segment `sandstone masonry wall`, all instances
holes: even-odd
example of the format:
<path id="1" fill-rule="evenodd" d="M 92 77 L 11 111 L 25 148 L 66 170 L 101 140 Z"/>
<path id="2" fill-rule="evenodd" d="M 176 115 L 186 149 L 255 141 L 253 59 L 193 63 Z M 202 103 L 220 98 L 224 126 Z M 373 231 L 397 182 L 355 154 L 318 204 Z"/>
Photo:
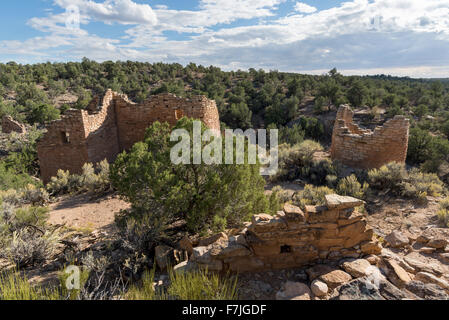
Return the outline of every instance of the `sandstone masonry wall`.
<path id="1" fill-rule="evenodd" d="M 41 175 L 44 182 L 48 182 L 52 176 L 56 175 L 59 169 L 68 170 L 72 173 L 80 173 L 83 165 L 88 162 L 97 163 L 105 159 L 112 162 L 121 151 L 128 150 L 136 143 L 144 139 L 146 129 L 155 121 L 166 122 L 173 126 L 180 119 L 185 116 L 201 120 L 211 129 L 220 130 L 220 123 L 218 111 L 215 101 L 202 96 L 197 96 L 190 99 L 183 99 L 171 94 L 163 94 L 154 96 L 140 104 L 133 103 L 124 95 L 108 90 L 102 99 L 96 98 L 91 102 L 86 110 L 71 110 L 59 120 L 51 122 L 47 127 L 48 131 L 39 142 L 37 147 L 41 170 Z"/>
<path id="2" fill-rule="evenodd" d="M 22 134 L 26 132 L 26 126 L 22 124 L 17 121 L 16 121 L 10 116 L 3 116 L 2 121 L 2 132 L 6 134 L 11 134 L 9 133 L 16 132 Z"/>
<path id="3" fill-rule="evenodd" d="M 337 160 L 348 166 L 367 169 L 374 168 L 378 168 L 390 162 L 394 162 L 405 163 L 408 148 L 409 126 L 410 128 L 409 120 L 402 116 L 397 116 L 393 119 L 388 121 L 381 127 L 377 127 L 374 131 L 362 129 L 357 125 L 353 123 L 353 113 L 349 106 L 341 106 L 338 112 L 333 132 L 331 152 L 331 156 L 333 160 Z"/>
<path id="4" fill-rule="evenodd" d="M 373 230 L 369 227 L 363 215 L 354 208 L 363 204 L 363 201 L 349 197 L 343 197 L 336 195 L 326 196 L 327 206 L 322 207 L 308 206 L 305 213 L 300 208 L 286 204 L 283 211 L 274 216 L 263 214 L 254 216 L 251 224 L 236 236 L 230 237 L 222 237 L 210 245 L 197 247 L 193 249 L 191 261 L 199 266 L 215 271 L 250 272 L 301 267 L 311 264 L 337 260 L 347 257 L 356 258 L 366 255 L 380 253 L 382 247 L 373 238 Z"/>

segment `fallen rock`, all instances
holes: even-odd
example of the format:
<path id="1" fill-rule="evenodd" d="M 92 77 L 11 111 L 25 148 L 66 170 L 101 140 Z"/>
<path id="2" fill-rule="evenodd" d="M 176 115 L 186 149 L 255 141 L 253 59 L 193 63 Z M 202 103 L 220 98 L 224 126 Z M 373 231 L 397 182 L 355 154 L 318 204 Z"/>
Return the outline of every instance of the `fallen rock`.
<path id="1" fill-rule="evenodd" d="M 213 271 L 220 271 L 223 269 L 223 265 L 222 261 L 213 259 L 211 255 L 210 251 L 208 247 L 197 247 L 193 249 L 193 251 L 191 259 L 192 262 L 196 262 L 199 266 L 208 268 L 208 270 Z"/>
<path id="2" fill-rule="evenodd" d="M 418 243 L 426 245 L 431 239 L 428 237 L 424 235 L 420 235 L 420 237 L 419 235 L 416 241 Z"/>
<path id="3" fill-rule="evenodd" d="M 441 288 L 437 285 L 432 283 L 424 283 L 420 281 L 413 280 L 406 285 L 406 289 L 421 298 L 425 300 L 449 300 L 449 295 Z"/>
<path id="4" fill-rule="evenodd" d="M 193 253 L 193 244 L 189 237 L 187 236 L 185 236 L 179 241 L 178 246 L 181 250 L 186 250 L 189 256 Z"/>
<path id="5" fill-rule="evenodd" d="M 448 245 L 448 241 L 445 239 L 432 239 L 434 240 L 430 240 L 427 244 L 427 246 L 432 248 L 439 249 L 444 249 Z"/>
<path id="6" fill-rule="evenodd" d="M 330 299 L 331 300 L 386 300 L 380 293 L 377 287 L 375 286 L 369 281 L 363 278 L 358 278 L 337 288 L 335 292 Z"/>
<path id="7" fill-rule="evenodd" d="M 320 297 L 327 295 L 327 294 L 329 290 L 327 284 L 319 280 L 314 280 L 311 285 L 311 290 L 315 296 Z"/>
<path id="8" fill-rule="evenodd" d="M 175 266 L 173 269 L 175 273 L 179 273 L 190 272 L 196 270 L 198 267 L 199 266 L 195 263 L 191 261 L 185 261 Z"/>
<path id="9" fill-rule="evenodd" d="M 161 270 L 165 270 L 169 265 L 173 263 L 173 255 L 174 249 L 168 246 L 164 245 L 160 245 L 155 248 L 155 258 L 157 265 Z"/>
<path id="10" fill-rule="evenodd" d="M 364 258 L 372 265 L 377 266 L 381 260 L 381 258 L 376 255 L 370 255 Z"/>
<path id="11" fill-rule="evenodd" d="M 404 287 L 407 284 L 412 280 L 408 273 L 395 261 L 393 260 L 387 260 L 387 264 L 389 265 L 391 272 L 389 272 L 388 277 L 391 282 L 400 288 Z"/>
<path id="12" fill-rule="evenodd" d="M 337 269 L 327 265 L 321 264 L 317 264 L 307 269 L 306 272 L 308 276 L 310 281 L 312 281 L 321 276 L 322 275 L 329 273 Z"/>
<path id="13" fill-rule="evenodd" d="M 360 206 L 364 204 L 365 202 L 361 200 L 351 197 L 346 196 L 342 196 L 335 194 L 331 194 L 333 195 L 327 195 L 325 196 L 326 204 L 329 209 L 336 209 L 340 210 L 352 208 Z"/>
<path id="14" fill-rule="evenodd" d="M 348 273 L 353 277 L 356 278 L 360 277 L 367 276 L 371 270 L 371 265 L 367 260 L 363 259 L 359 259 L 352 261 L 344 262 L 341 267 Z"/>
<path id="15" fill-rule="evenodd" d="M 287 219 L 301 222 L 306 222 L 307 218 L 306 214 L 298 207 L 290 204 L 288 203 L 286 203 L 283 209 L 285 213 L 285 215 Z"/>
<path id="16" fill-rule="evenodd" d="M 420 249 L 419 250 L 420 253 L 429 254 L 433 253 L 437 250 L 435 248 L 429 247 L 423 247 Z"/>
<path id="17" fill-rule="evenodd" d="M 443 275 L 444 271 L 441 266 L 440 266 L 435 263 L 424 263 L 413 258 L 408 256 L 404 257 L 405 262 L 409 264 L 412 267 L 418 272 L 421 271 L 430 273 L 438 275 Z"/>
<path id="18" fill-rule="evenodd" d="M 432 283 L 437 285 L 444 289 L 449 290 L 449 283 L 446 281 L 442 279 L 437 277 L 434 275 L 430 273 L 424 272 L 418 272 L 415 277 L 415 280 L 420 281 L 424 283 Z"/>
<path id="19" fill-rule="evenodd" d="M 382 249 L 382 247 L 380 243 L 376 241 L 369 241 L 361 244 L 361 251 L 365 254 L 372 255 L 376 255 L 381 253 Z"/>
<path id="20" fill-rule="evenodd" d="M 201 247 L 206 247 L 210 245 L 219 241 L 220 240 L 224 240 L 224 241 L 228 240 L 228 236 L 224 233 L 223 232 L 206 238 L 200 239 L 199 242 L 198 246 Z"/>
<path id="21" fill-rule="evenodd" d="M 309 288 L 306 284 L 298 282 L 287 281 L 283 286 L 281 290 L 276 294 L 276 300 L 310 300 L 310 298 L 312 294 Z"/>
<path id="22" fill-rule="evenodd" d="M 396 230 L 395 230 L 386 237 L 385 236 L 385 240 L 391 247 L 396 248 L 400 248 L 404 247 L 409 244 L 409 240 L 407 236 L 400 232 Z"/>
<path id="23" fill-rule="evenodd" d="M 334 270 L 334 271 L 324 274 L 319 277 L 322 281 L 326 283 L 330 289 L 333 289 L 352 280 L 352 276 L 347 273 L 341 270 Z"/>
<path id="24" fill-rule="evenodd" d="M 443 260 L 448 263 L 449 263 L 449 253 L 441 253 L 440 255 Z"/>

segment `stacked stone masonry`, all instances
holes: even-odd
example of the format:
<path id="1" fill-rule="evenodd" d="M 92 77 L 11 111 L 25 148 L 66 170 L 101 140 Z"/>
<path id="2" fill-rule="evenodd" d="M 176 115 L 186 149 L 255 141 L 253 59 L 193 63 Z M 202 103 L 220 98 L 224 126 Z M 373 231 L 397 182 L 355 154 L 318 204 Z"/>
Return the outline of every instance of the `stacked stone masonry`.
<path id="1" fill-rule="evenodd" d="M 10 116 L 3 116 L 1 126 L 2 124 L 2 132 L 6 134 L 11 134 L 9 133 L 15 132 L 21 134 L 26 133 L 26 129 L 25 125 L 22 124 L 17 121 L 16 121 Z"/>
<path id="2" fill-rule="evenodd" d="M 51 122 L 47 127 L 48 131 L 38 143 L 38 153 L 42 179 L 46 182 L 56 175 L 59 169 L 68 170 L 72 173 L 79 173 L 85 163 L 97 163 L 105 159 L 112 162 L 121 151 L 129 150 L 135 143 L 144 140 L 146 129 L 155 121 L 166 122 L 173 126 L 184 116 L 201 120 L 208 127 L 215 130 L 220 130 L 220 123 L 218 111 L 215 101 L 210 100 L 203 96 L 196 96 L 189 99 L 180 98 L 172 94 L 163 94 L 152 96 L 147 100 L 140 104 L 133 103 L 124 95 L 108 90 L 103 99 L 97 98 L 92 101 L 86 110 L 70 110 L 59 120 Z"/>
<path id="3" fill-rule="evenodd" d="M 369 228 L 363 215 L 357 211 L 356 207 L 362 205 L 363 201 L 349 197 L 343 197 L 336 195 L 326 196 L 327 206 L 308 206 L 304 213 L 300 208 L 286 203 L 283 211 L 274 216 L 263 214 L 254 216 L 251 224 L 236 235 L 228 238 L 224 235 L 215 242 L 207 246 L 200 246 L 193 249 L 191 262 L 203 268 L 214 271 L 247 272 L 255 272 L 268 270 L 293 268 L 339 260 L 343 258 L 356 258 L 371 254 L 379 254 L 382 248 L 378 242 L 373 238 L 373 230 Z"/>
<path id="4" fill-rule="evenodd" d="M 346 165 L 356 168 L 368 169 L 373 168 L 378 168 L 390 162 L 405 163 L 407 155 L 410 122 L 403 116 L 397 116 L 393 119 L 388 121 L 381 127 L 377 127 L 374 131 L 362 129 L 357 125 L 353 123 L 353 113 L 349 106 L 340 106 L 337 116 L 333 132 L 331 152 L 331 156 L 333 160 L 337 160 Z"/>

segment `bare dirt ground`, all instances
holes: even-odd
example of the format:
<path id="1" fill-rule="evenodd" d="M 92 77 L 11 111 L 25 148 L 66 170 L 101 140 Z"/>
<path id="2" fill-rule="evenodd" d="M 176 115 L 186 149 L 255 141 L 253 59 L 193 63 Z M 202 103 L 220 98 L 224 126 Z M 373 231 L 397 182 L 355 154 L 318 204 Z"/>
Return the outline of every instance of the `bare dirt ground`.
<path id="1" fill-rule="evenodd" d="M 117 197 L 111 195 L 97 199 L 93 199 L 91 195 L 84 194 L 72 197 L 67 197 L 50 206 L 51 211 L 50 214 L 49 223 L 55 225 L 64 225 L 71 228 L 78 229 L 87 229 L 92 231 L 96 230 L 109 231 L 114 228 L 114 219 L 116 214 L 125 209 L 127 209 L 131 206 L 126 202 L 121 200 Z"/>

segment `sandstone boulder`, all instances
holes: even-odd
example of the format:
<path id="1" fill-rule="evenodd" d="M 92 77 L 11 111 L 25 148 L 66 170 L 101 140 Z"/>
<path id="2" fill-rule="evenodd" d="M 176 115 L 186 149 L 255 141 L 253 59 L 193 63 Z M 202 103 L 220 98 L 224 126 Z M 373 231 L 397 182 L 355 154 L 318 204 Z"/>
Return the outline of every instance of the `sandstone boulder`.
<path id="1" fill-rule="evenodd" d="M 327 284 L 330 289 L 333 289 L 348 282 L 352 280 L 352 277 L 347 273 L 341 270 L 337 270 L 330 272 L 320 276 L 320 279 Z"/>
<path id="2" fill-rule="evenodd" d="M 336 209 L 340 210 L 352 208 L 363 205 L 365 202 L 361 200 L 351 197 L 346 196 L 342 196 L 335 194 L 331 194 L 333 195 L 327 195 L 325 196 L 326 204 L 329 209 Z"/>
<path id="3" fill-rule="evenodd" d="M 375 241 L 366 241 L 361 244 L 361 250 L 364 254 L 371 255 L 377 255 L 381 253 L 382 249 L 382 247 L 379 242 Z"/>
<path id="4" fill-rule="evenodd" d="M 197 247 L 193 249 L 193 253 L 191 259 L 191 261 L 196 263 L 200 266 L 202 267 L 206 267 L 211 271 L 220 271 L 223 269 L 223 265 L 222 261 L 213 259 L 211 255 L 210 251 L 208 247 Z"/>
<path id="5" fill-rule="evenodd" d="M 409 244 L 409 238 L 405 235 L 399 231 L 395 230 L 386 237 L 385 236 L 385 240 L 391 247 L 396 248 L 400 248 L 404 247 Z"/>
<path id="6" fill-rule="evenodd" d="M 439 249 L 443 249 L 448 245 L 448 241 L 445 239 L 432 239 L 434 240 L 430 240 L 427 244 L 427 246 L 432 248 Z"/>
<path id="7" fill-rule="evenodd" d="M 161 270 L 165 270 L 169 265 L 173 263 L 174 251 L 174 249 L 168 246 L 162 245 L 155 247 L 155 258 L 157 265 Z"/>
<path id="8" fill-rule="evenodd" d="M 372 269 L 370 264 L 367 260 L 363 259 L 358 259 L 352 261 L 344 262 L 341 267 L 348 273 L 355 278 L 366 276 L 370 274 Z"/>
<path id="9" fill-rule="evenodd" d="M 284 284 L 282 288 L 276 295 L 276 300 L 310 300 L 311 295 L 312 295 L 311 291 L 307 285 L 303 283 L 289 281 Z"/>
<path id="10" fill-rule="evenodd" d="M 323 275 L 331 272 L 337 269 L 328 265 L 321 264 L 317 264 L 307 269 L 306 272 L 308 276 L 310 281 L 312 281 L 316 279 Z"/>
<path id="11" fill-rule="evenodd" d="M 225 233 L 221 232 L 223 233 L 216 234 L 212 236 L 205 238 L 199 240 L 199 242 L 198 246 L 201 247 L 206 247 L 220 240 L 221 242 L 221 240 L 225 241 L 228 240 L 228 236 Z"/>
<path id="12" fill-rule="evenodd" d="M 387 260 L 387 264 L 389 265 L 391 272 L 389 272 L 388 276 L 391 282 L 400 288 L 404 287 L 407 284 L 412 280 L 410 276 L 396 261 L 392 260 Z"/>
<path id="13" fill-rule="evenodd" d="M 425 300 L 449 300 L 449 295 L 439 286 L 435 284 L 429 283 L 424 283 L 420 281 L 413 280 L 406 285 L 406 289 L 421 298 Z"/>
<path id="14" fill-rule="evenodd" d="M 180 241 L 179 240 L 178 247 L 182 250 L 188 251 L 187 252 L 189 256 L 193 253 L 193 244 L 191 240 L 190 240 L 188 236 L 184 236 Z"/>
<path id="15" fill-rule="evenodd" d="M 449 290 L 449 283 L 443 279 L 439 278 L 434 275 L 430 273 L 424 272 L 418 272 L 415 277 L 415 280 L 420 281 L 424 283 L 430 283 L 435 284 L 439 286 L 444 289 Z"/>
<path id="16" fill-rule="evenodd" d="M 286 203 L 283 208 L 285 213 L 286 218 L 289 220 L 291 220 L 299 222 L 306 222 L 307 218 L 306 215 L 299 207 Z"/>

